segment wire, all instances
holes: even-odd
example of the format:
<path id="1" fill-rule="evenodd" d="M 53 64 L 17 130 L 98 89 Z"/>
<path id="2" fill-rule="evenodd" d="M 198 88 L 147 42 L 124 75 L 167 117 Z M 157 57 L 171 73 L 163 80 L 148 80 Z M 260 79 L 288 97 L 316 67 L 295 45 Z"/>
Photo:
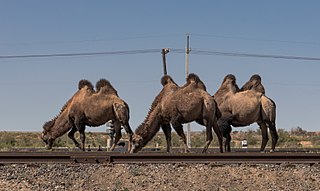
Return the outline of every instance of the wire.
<path id="1" fill-rule="evenodd" d="M 320 45 L 320 43 L 319 42 L 315 42 L 297 41 L 281 40 L 269 39 L 251 38 L 244 37 L 228 36 L 221 35 L 209 34 L 194 34 L 193 32 L 192 36 L 204 37 L 215 38 L 232 39 L 238 40 L 255 41 L 271 42 L 274 43 L 282 43 L 299 44 L 317 45 Z"/>
<path id="2" fill-rule="evenodd" d="M 68 57 L 87 56 L 108 55 L 121 55 L 136 54 L 153 53 L 158 52 L 162 52 L 158 49 L 147 49 L 143 50 L 136 50 L 120 51 L 102 52 L 95 52 L 77 53 L 70 53 L 52 54 L 42 54 L 24 55 L 14 55 L 0 56 L 0 59 L 8 59 L 27 58 L 36 58 L 55 57 Z"/>
<path id="3" fill-rule="evenodd" d="M 191 53 L 201 55 L 215 55 L 226 56 L 245 57 L 264 58 L 282 59 L 301 60 L 316 61 L 320 61 L 320 58 L 316 57 L 311 57 L 295 56 L 277 55 L 256 54 L 242 53 L 230 52 L 212 51 L 194 50 L 193 49 Z"/>
<path id="4" fill-rule="evenodd" d="M 43 54 L 21 55 L 12 55 L 0 56 L 0 59 L 10 59 L 33 58 L 38 58 L 61 57 L 69 57 L 88 56 L 111 55 L 129 55 L 138 54 L 157 53 L 161 53 L 161 49 L 145 49 L 143 50 L 133 50 L 121 51 L 99 52 L 92 52 L 76 53 L 72 53 L 50 54 Z M 239 57 L 244 57 L 261 58 L 282 59 L 299 60 L 316 61 L 320 61 L 320 57 L 314 57 L 294 56 L 278 55 L 256 54 L 244 53 L 230 52 L 216 51 L 200 50 L 194 49 L 190 52 L 191 54 L 202 55 L 228 56 Z M 185 53 L 185 49 L 170 49 L 170 52 L 175 53 Z"/>

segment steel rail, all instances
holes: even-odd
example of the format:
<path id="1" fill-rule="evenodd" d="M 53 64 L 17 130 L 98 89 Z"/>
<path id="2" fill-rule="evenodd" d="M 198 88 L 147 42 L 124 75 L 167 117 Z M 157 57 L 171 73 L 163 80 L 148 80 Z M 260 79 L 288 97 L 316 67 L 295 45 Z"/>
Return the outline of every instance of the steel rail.
<path id="1" fill-rule="evenodd" d="M 192 153 L 174 153 L 152 152 L 145 152 L 130 154 L 126 153 L 108 152 L 94 151 L 88 152 L 79 152 L 0 152 L 0 164 L 27 163 L 80 163 L 113 164 L 124 164 L 147 163 L 208 163 L 231 164 L 240 164 L 245 163 L 260 164 L 276 164 L 289 163 L 320 164 L 320 153 L 293 153 L 275 152 L 271 153 L 249 152 L 244 152 L 236 153 L 238 152 L 226 153 L 210 153 L 206 154 Z"/>

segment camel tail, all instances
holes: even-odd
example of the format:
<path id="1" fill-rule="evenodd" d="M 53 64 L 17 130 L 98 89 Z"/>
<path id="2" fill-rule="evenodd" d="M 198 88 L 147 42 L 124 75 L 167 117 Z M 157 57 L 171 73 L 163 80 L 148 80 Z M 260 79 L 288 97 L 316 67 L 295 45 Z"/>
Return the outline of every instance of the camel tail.
<path id="1" fill-rule="evenodd" d="M 261 98 L 262 108 L 263 114 L 262 114 L 264 119 L 266 119 L 270 120 L 271 123 L 275 124 L 276 116 L 276 106 L 275 102 L 271 99 L 265 96 L 262 96 Z"/>

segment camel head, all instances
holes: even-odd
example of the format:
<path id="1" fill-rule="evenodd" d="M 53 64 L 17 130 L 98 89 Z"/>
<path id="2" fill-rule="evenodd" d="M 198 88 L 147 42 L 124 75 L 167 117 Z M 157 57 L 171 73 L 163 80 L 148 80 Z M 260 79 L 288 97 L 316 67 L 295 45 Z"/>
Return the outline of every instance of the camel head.
<path id="1" fill-rule="evenodd" d="M 45 144 L 47 149 L 51 149 L 54 142 L 55 138 L 52 137 L 51 129 L 54 124 L 55 121 L 53 120 L 54 121 L 49 121 L 44 124 L 43 126 L 43 130 L 41 134 L 41 138 Z"/>
<path id="2" fill-rule="evenodd" d="M 144 143 L 142 142 L 144 142 L 142 137 L 140 135 L 134 134 L 132 137 L 132 147 L 130 153 L 136 153 L 142 149 L 144 145 Z"/>

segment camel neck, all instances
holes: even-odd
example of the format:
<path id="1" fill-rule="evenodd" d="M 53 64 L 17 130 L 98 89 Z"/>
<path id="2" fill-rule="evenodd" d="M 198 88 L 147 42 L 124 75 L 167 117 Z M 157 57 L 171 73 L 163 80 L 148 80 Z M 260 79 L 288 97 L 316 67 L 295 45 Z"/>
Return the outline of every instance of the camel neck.
<path id="1" fill-rule="evenodd" d="M 159 107 L 155 107 L 152 111 L 149 111 L 149 112 L 143 123 L 136 129 L 135 134 L 137 134 L 141 136 L 142 137 L 144 141 L 144 145 L 153 138 L 160 129 L 161 124 L 161 120 L 159 114 L 158 116 L 159 111 Z"/>

